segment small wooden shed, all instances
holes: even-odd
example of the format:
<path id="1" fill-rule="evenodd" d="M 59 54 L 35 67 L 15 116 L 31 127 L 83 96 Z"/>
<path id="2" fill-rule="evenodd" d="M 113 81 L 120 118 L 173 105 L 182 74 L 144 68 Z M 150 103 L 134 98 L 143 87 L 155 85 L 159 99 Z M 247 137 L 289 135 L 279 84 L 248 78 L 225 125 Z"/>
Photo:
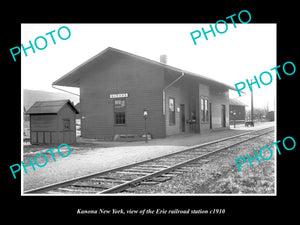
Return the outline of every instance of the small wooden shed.
<path id="1" fill-rule="evenodd" d="M 31 144 L 59 144 L 63 143 L 70 144 L 76 142 L 76 124 L 75 122 L 76 116 L 79 112 L 75 107 L 70 100 L 57 100 L 53 101 L 38 101 L 34 103 L 31 107 L 26 113 L 30 115 L 30 140 Z"/>

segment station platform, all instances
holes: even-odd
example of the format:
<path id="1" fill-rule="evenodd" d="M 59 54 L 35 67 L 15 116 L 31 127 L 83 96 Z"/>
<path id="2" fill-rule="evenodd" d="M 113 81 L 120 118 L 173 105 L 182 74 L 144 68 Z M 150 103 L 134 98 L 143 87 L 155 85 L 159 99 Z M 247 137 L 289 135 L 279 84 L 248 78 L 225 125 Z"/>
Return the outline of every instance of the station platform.
<path id="1" fill-rule="evenodd" d="M 258 123 L 253 127 L 243 127 L 243 126 L 230 129 L 215 131 L 204 134 L 185 134 L 175 135 L 162 139 L 155 139 L 149 140 L 147 144 L 143 141 L 133 142 L 121 142 L 101 143 L 94 140 L 92 147 L 87 148 L 82 145 L 70 145 L 72 152 L 67 158 L 62 158 L 57 155 L 55 163 L 51 158 L 51 155 L 47 156 L 49 158 L 47 166 L 31 171 L 26 174 L 23 172 L 22 177 L 23 189 L 24 191 L 36 188 L 58 182 L 98 172 L 141 161 L 161 156 L 183 150 L 189 147 L 212 141 L 218 139 L 233 136 L 253 130 L 270 127 L 276 124 L 273 122 L 265 122 L 263 123 Z M 24 162 L 30 157 L 34 157 L 34 155 L 28 154 L 24 154 Z M 34 153 L 36 154 L 48 150 L 48 148 Z"/>
<path id="2" fill-rule="evenodd" d="M 228 129 L 213 130 L 210 132 L 202 134 L 188 133 L 179 134 L 175 135 L 167 136 L 166 138 L 154 139 L 148 141 L 146 144 L 145 141 L 129 142 L 123 142 L 118 146 L 183 146 L 188 147 L 212 141 L 217 139 L 224 138 L 248 132 L 254 130 L 261 129 L 273 126 L 276 124 L 273 122 L 256 122 L 254 127 L 245 127 L 243 123 L 235 126 L 235 129 L 233 125 Z"/>

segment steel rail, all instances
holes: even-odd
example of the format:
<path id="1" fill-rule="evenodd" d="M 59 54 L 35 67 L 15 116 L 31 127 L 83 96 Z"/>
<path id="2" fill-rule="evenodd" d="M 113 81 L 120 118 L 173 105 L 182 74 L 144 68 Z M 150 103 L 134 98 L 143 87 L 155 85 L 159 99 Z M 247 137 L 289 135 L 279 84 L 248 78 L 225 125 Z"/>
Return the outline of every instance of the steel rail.
<path id="1" fill-rule="evenodd" d="M 23 192 L 23 194 L 35 194 L 42 193 L 53 190 L 54 189 L 71 185 L 76 182 L 88 180 L 95 177 L 120 170 L 124 170 L 125 169 L 143 164 L 156 160 L 163 158 L 169 157 L 174 155 L 189 151 L 202 147 L 228 140 L 243 136 L 261 131 L 268 130 L 274 127 L 269 127 L 267 128 L 251 131 L 236 135 L 208 142 L 187 148 L 170 154 L 164 155 L 157 157 L 134 163 L 123 165 L 125 166 L 117 167 L 103 171 L 94 173 L 87 175 L 85 175 L 64 181 L 55 183 L 53 184 L 47 185 L 37 188 L 28 190 Z M 236 145 L 238 144 L 257 137 L 269 132 L 271 132 L 273 129 L 270 131 L 264 132 L 263 134 L 257 135 L 256 136 L 249 139 L 244 140 L 241 142 L 232 145 Z M 109 188 L 105 190 L 97 193 L 108 193 Z M 127 186 L 125 185 L 132 186 L 130 183 L 131 182 L 127 182 L 123 184 L 122 185 Z M 220 149 L 219 149 L 212 152 L 205 154 L 209 155 L 218 151 L 220 151 Z M 134 180 L 132 180 L 132 184 L 134 182 L 138 182 L 138 179 L 142 179 L 142 178 L 138 178 Z M 117 186 L 116 186 L 112 188 L 110 188 L 113 192 Z M 222 149 L 226 148 L 230 148 L 227 146 L 222 148 Z M 156 176 L 158 176 L 160 171 L 158 171 Z M 142 180 L 149 179 L 147 177 Z M 168 167 L 166 170 L 171 168 Z M 119 185 L 118 186 L 121 188 L 121 185 Z M 205 157 L 204 155 L 201 156 Z"/>
<path id="2" fill-rule="evenodd" d="M 159 176 L 159 175 L 167 173 L 176 169 L 184 166 L 200 159 L 204 158 L 208 156 L 229 148 L 242 143 L 258 137 L 270 132 L 272 131 L 267 131 L 265 132 L 241 141 L 236 143 L 225 146 L 213 151 L 196 157 L 177 164 L 161 170 L 157 172 L 154 172 L 150 174 L 135 179 L 122 184 L 116 186 L 96 193 L 98 194 L 113 193 L 120 192 L 129 188 L 133 186 L 137 186 L 135 184 L 145 181 L 153 177 Z"/>

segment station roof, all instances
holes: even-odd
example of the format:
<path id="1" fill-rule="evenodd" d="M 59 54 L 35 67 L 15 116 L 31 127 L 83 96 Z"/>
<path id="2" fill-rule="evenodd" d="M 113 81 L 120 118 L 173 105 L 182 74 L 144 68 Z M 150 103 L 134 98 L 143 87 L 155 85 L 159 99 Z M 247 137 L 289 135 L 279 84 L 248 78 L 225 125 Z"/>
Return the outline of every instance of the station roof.
<path id="1" fill-rule="evenodd" d="M 69 105 L 75 112 L 77 114 L 79 113 L 77 109 L 75 107 L 70 101 L 71 100 L 65 99 L 67 100 L 63 100 L 45 101 L 37 101 L 27 110 L 26 114 L 57 114 L 62 108 L 65 104 L 69 104 Z"/>
<path id="2" fill-rule="evenodd" d="M 210 83 L 216 85 L 225 87 L 232 90 L 236 90 L 234 87 L 215 80 L 204 76 L 202 75 L 187 71 L 168 65 L 160 62 L 149 59 L 127 52 L 117 49 L 110 47 L 108 47 L 93 57 L 89 59 L 75 68 L 71 71 L 66 74 L 52 83 L 52 85 L 64 86 L 73 87 L 80 87 L 80 77 L 84 74 L 80 72 L 84 68 L 85 68 L 99 60 L 103 57 L 105 57 L 105 54 L 109 52 L 116 52 L 121 54 L 139 59 L 154 65 L 157 65 L 169 70 L 178 72 L 182 73 L 182 72 L 187 76 L 198 78 L 208 83 Z"/>

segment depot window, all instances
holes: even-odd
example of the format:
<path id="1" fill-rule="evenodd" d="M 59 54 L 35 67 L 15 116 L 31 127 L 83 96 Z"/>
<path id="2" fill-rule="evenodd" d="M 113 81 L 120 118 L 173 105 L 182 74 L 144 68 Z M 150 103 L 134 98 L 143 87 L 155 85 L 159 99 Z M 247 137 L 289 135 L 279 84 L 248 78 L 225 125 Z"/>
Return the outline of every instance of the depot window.
<path id="1" fill-rule="evenodd" d="M 173 98 L 169 98 L 169 125 L 175 125 L 175 99 Z"/>
<path id="2" fill-rule="evenodd" d="M 125 125 L 126 123 L 126 103 L 125 99 L 115 99 L 114 102 L 114 119 L 115 125 Z"/>
<path id="3" fill-rule="evenodd" d="M 204 122 L 202 123 L 208 122 L 209 118 L 208 120 L 208 99 L 204 97 L 203 96 L 200 100 L 200 107 L 201 113 L 200 111 L 201 117 L 201 122 Z"/>

